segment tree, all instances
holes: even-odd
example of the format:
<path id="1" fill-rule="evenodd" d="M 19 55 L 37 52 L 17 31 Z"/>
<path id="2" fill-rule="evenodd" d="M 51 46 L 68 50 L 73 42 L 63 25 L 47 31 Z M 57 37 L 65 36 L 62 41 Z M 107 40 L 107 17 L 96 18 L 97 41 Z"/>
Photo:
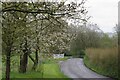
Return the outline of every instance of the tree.
<path id="1" fill-rule="evenodd" d="M 46 34 L 51 34 L 49 33 L 55 34 L 56 31 L 61 31 L 64 27 L 65 26 L 61 23 L 67 19 L 76 19 L 76 17 L 77 14 L 79 14 L 77 17 L 81 17 L 77 19 L 79 19 L 83 20 L 81 15 L 86 13 L 86 11 L 83 4 L 86 2 L 83 0 L 81 0 L 83 1 L 79 4 L 73 2 L 69 4 L 65 4 L 65 2 L 55 3 L 46 2 L 40 3 L 36 3 L 32 2 L 28 3 L 19 3 L 21 2 L 11 3 L 3 2 L 2 14 L 4 14 L 3 19 L 4 17 L 4 21 L 5 20 L 3 24 L 6 25 L 8 31 L 6 33 L 6 30 L 3 30 L 3 35 L 6 48 L 3 49 L 7 49 L 7 61 L 6 68 L 9 68 L 8 70 L 6 69 L 6 78 L 9 80 L 10 67 L 10 56 L 12 48 L 12 45 L 16 42 L 17 44 L 17 41 L 12 39 L 16 39 L 21 40 L 18 44 L 20 44 L 21 48 L 19 49 L 21 49 L 23 53 L 21 53 L 20 64 L 20 72 L 26 72 L 27 64 L 28 60 L 27 59 L 30 52 L 31 46 L 30 48 L 31 43 L 30 40 L 32 36 L 33 36 L 37 37 L 35 41 L 36 41 L 37 44 L 44 44 L 39 42 L 43 42 L 38 40 L 41 40 L 39 39 L 38 38 L 38 34 L 41 36 L 39 37 L 43 37 L 44 41 L 46 41 L 45 39 L 47 38 Z M 31 29 L 34 29 L 32 28 L 28 28 L 32 26 L 30 25 L 29 25 L 35 22 L 36 26 L 33 26 L 37 28 L 34 30 L 37 30 L 38 26 L 37 25 L 38 21 L 42 22 L 39 20 L 45 20 L 46 23 L 43 23 L 43 25 L 41 25 L 41 29 L 40 31 L 36 31 L 36 35 L 31 35 Z M 10 28 L 12 25 L 21 27 L 21 29 L 17 29 L 17 31 L 15 27 L 15 29 Z M 21 34 L 19 36 L 17 33 L 13 33 L 16 32 L 12 30 L 16 30 L 17 32 L 21 32 Z M 37 54 L 35 55 L 37 56 L 39 47 L 36 45 L 37 46 L 36 51 Z M 20 38 L 14 38 L 14 36 L 13 34 L 17 35 Z M 9 24 L 7 26 L 5 23 L 6 20 Z M 5 15 L 6 13 L 10 14 L 10 16 Z M 12 18 L 8 18 L 12 15 L 12 17 L 14 17 L 14 19 Z M 46 47 L 49 45 L 45 42 L 47 45 L 44 46 Z M 34 61 L 38 61 L 38 60 L 36 56 L 36 60 Z M 30 14 L 35 14 L 35 18 L 33 15 Z M 59 42 L 59 41 L 60 40 L 56 41 Z M 32 18 L 34 17 L 35 19 Z M 53 27 L 48 27 L 51 26 Z M 12 19 L 12 23 L 11 21 Z M 8 27 L 9 25 L 10 27 Z M 4 29 L 6 29 L 5 27 Z M 41 32 L 39 33 L 37 32 Z M 11 32 L 12 31 L 14 32 Z"/>
<path id="2" fill-rule="evenodd" d="M 84 25 L 78 25 L 78 27 L 73 27 L 73 34 L 76 34 L 75 38 L 72 39 L 71 44 L 71 54 L 76 55 L 80 56 L 78 57 L 83 57 L 85 49 L 88 48 L 92 47 L 96 48 L 100 46 L 100 40 L 101 36 L 100 35 L 101 31 L 97 25 L 95 24 L 86 24 L 88 25 L 82 24 Z"/>
<path id="3" fill-rule="evenodd" d="M 9 80 L 10 78 L 10 60 L 11 54 L 13 50 L 14 41 L 15 41 L 17 37 L 16 33 L 17 35 L 16 29 L 17 31 L 17 27 L 16 24 L 17 26 L 16 19 L 13 15 L 12 15 L 9 13 L 5 13 L 2 15 L 4 18 L 2 22 L 2 36 L 3 44 L 2 42 L 3 49 L 2 47 L 3 55 L 5 52 L 6 58 L 6 79 Z"/>

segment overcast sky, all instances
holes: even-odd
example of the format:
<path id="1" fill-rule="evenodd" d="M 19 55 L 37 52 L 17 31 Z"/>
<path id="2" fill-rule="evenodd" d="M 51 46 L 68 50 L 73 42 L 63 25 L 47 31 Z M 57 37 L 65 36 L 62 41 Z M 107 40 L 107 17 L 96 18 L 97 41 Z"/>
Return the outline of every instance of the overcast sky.
<path id="1" fill-rule="evenodd" d="M 118 3 L 120 0 L 87 0 L 87 1 L 86 5 L 89 12 L 89 14 L 88 15 L 93 17 L 89 20 L 91 21 L 98 24 L 100 28 L 101 29 L 105 32 L 113 32 L 113 27 L 115 27 L 115 26 L 118 22 Z"/>

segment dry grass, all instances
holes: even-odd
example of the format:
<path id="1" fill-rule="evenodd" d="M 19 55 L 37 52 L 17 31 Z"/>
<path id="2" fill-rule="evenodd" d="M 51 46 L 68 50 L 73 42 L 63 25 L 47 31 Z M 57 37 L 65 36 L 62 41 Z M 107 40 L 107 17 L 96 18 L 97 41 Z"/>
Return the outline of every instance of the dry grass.
<path id="1" fill-rule="evenodd" d="M 86 54 L 85 63 L 86 65 L 99 73 L 104 74 L 102 75 L 106 75 L 112 77 L 117 77 L 118 71 L 118 48 L 112 48 L 98 49 L 90 48 L 86 50 Z"/>

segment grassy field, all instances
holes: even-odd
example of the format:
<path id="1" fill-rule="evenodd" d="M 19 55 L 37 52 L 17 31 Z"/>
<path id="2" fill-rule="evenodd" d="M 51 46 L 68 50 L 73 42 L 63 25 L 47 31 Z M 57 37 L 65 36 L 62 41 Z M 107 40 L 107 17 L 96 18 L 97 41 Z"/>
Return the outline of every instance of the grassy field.
<path id="1" fill-rule="evenodd" d="M 100 49 L 96 49 L 90 48 L 92 49 L 87 49 L 86 52 L 86 56 L 84 58 L 85 65 L 89 68 L 96 72 L 100 74 L 114 78 L 118 78 L 118 49 L 116 48 L 112 48 Z"/>
<path id="2" fill-rule="evenodd" d="M 32 62 L 29 58 L 29 60 L 27 73 L 23 74 L 19 73 L 18 70 L 19 60 L 15 60 L 19 57 L 15 56 L 13 57 L 12 58 L 11 73 L 10 77 L 13 78 L 67 78 L 65 80 L 68 78 L 60 71 L 60 68 L 58 62 L 61 61 L 65 60 L 68 58 L 56 59 L 51 58 L 49 59 L 44 59 L 42 63 L 40 64 L 39 65 L 37 69 L 37 71 L 33 71 L 31 70 L 33 62 L 32 64 Z M 4 74 L 5 70 L 5 66 L 3 69 L 3 75 L 2 75 L 4 79 L 5 75 L 5 72 Z M 14 63 L 14 67 L 13 65 Z"/>

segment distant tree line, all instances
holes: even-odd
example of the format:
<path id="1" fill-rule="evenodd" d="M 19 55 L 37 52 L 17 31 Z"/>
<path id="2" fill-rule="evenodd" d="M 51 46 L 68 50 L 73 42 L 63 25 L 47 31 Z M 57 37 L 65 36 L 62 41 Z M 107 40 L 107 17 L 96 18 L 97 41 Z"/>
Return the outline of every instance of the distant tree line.
<path id="1" fill-rule="evenodd" d="M 118 45 L 118 36 L 116 32 L 111 34 L 113 35 L 111 37 L 109 34 L 105 33 L 100 29 L 99 30 L 99 26 L 97 24 L 89 23 L 85 24 L 87 25 L 78 25 L 78 27 L 74 27 L 74 25 L 71 25 L 74 31 L 73 31 L 76 35 L 76 37 L 71 41 L 70 54 L 71 54 L 78 57 L 83 57 L 84 53 L 85 55 L 85 50 L 88 48 L 106 48 L 117 47 Z"/>

